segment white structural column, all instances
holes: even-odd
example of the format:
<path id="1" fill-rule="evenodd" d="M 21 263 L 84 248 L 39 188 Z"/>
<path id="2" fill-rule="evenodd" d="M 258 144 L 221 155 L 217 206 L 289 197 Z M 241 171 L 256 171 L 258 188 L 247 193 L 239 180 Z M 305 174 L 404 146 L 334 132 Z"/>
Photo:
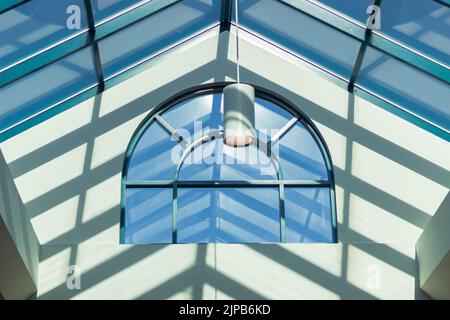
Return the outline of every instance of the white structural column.
<path id="1" fill-rule="evenodd" d="M 39 259 L 39 243 L 28 218 L 23 204 L 14 183 L 8 167 L 0 150 L 0 290 L 1 296 L 5 299 L 25 299 L 33 296 L 37 289 L 37 278 Z"/>
<path id="2" fill-rule="evenodd" d="M 420 285 L 422 290 L 435 299 L 450 299 L 450 234 L 449 230 L 450 224 L 450 191 L 447 196 L 434 216 L 427 225 L 417 243 L 416 247 L 419 266 Z"/>

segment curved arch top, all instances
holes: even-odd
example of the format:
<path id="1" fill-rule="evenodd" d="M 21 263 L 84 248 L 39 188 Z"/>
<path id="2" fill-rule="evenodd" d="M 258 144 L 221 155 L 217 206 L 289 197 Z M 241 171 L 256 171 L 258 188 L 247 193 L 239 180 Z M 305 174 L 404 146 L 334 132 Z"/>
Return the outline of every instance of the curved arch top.
<path id="1" fill-rule="evenodd" d="M 222 90 L 229 82 L 224 82 L 197 86 L 186 90 L 168 99 L 153 109 L 139 125 L 128 146 L 123 170 L 122 189 L 121 243 L 155 243 L 216 242 L 243 243 L 280 242 L 336 242 L 336 228 L 334 182 L 331 159 L 325 142 L 312 121 L 299 109 L 281 96 L 255 85 L 255 127 L 258 141 L 247 148 L 230 148 L 223 143 L 223 119 Z"/>

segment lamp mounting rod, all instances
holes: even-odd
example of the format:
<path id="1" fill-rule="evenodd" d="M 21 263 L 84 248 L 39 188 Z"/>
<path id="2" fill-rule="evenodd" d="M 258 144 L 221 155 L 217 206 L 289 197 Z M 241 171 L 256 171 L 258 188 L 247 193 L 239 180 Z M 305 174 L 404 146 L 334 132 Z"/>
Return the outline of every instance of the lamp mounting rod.
<path id="1" fill-rule="evenodd" d="M 235 0 L 235 9 L 236 29 L 236 68 L 237 82 L 239 85 L 240 81 L 240 71 L 239 52 L 239 23 L 238 4 L 239 0 Z"/>

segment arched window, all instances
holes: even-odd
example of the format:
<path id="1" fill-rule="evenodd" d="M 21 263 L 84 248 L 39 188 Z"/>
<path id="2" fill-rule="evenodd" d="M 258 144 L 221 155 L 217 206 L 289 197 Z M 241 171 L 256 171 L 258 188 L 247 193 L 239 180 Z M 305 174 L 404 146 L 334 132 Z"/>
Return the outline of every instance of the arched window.
<path id="1" fill-rule="evenodd" d="M 336 242 L 336 231 L 334 186 L 331 161 L 325 144 L 317 129 L 306 116 L 284 99 L 264 89 L 256 87 L 255 121 L 256 141 L 251 145 L 241 148 L 229 147 L 223 143 L 223 120 L 222 91 L 226 83 L 217 83 L 197 87 L 181 93 L 155 108 L 144 120 L 135 133 L 127 150 L 123 173 L 122 192 L 121 243 L 207 243 L 214 242 L 237 243 L 316 242 Z"/>

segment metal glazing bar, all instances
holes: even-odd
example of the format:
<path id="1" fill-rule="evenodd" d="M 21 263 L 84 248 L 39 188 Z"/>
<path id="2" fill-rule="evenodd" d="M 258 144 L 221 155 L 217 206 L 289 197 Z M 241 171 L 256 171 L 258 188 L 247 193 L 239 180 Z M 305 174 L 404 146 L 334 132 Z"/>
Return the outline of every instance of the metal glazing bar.
<path id="1" fill-rule="evenodd" d="M 95 24 L 96 30 L 96 40 L 99 40 L 111 34 L 115 33 L 140 21 L 157 12 L 181 1 L 182 0 L 160 0 L 156 1 L 152 0 L 138 3 L 102 20 Z"/>
<path id="2" fill-rule="evenodd" d="M 85 4 L 88 24 L 89 30 L 89 43 L 92 47 L 92 52 L 94 61 L 94 65 L 96 73 L 98 84 L 98 88 L 99 92 L 103 92 L 105 87 L 104 78 L 103 68 L 98 43 L 95 39 L 96 32 L 93 12 L 91 0 L 84 0 Z"/>
<path id="3" fill-rule="evenodd" d="M 372 35 L 372 29 L 367 26 L 366 27 L 364 40 L 361 44 L 354 64 L 353 67 L 347 90 L 352 93 L 354 92 L 354 87 L 356 80 L 361 68 L 362 64 L 364 60 L 365 53 L 369 42 Z M 379 7 L 382 0 L 375 0 L 374 5 L 375 6 Z"/>
<path id="4" fill-rule="evenodd" d="M 174 183 L 172 193 L 173 191 L 172 206 L 172 243 L 177 243 L 177 235 L 178 215 L 178 191 L 177 184 L 175 184 Z"/>
<path id="5" fill-rule="evenodd" d="M 332 242 L 336 243 L 338 238 L 337 233 L 337 221 L 336 206 L 335 197 L 336 199 L 335 189 L 334 182 L 330 188 L 329 197 L 330 201 L 330 205 L 332 214 Z"/>
<path id="6" fill-rule="evenodd" d="M 289 130 L 292 127 L 298 122 L 298 119 L 294 117 L 291 119 L 270 139 L 271 145 L 273 145 L 283 137 Z"/>
<path id="7" fill-rule="evenodd" d="M 125 182 L 126 177 L 122 176 L 121 181 L 121 193 L 122 197 L 120 205 L 121 212 L 120 219 L 120 231 L 119 240 L 121 244 L 125 243 L 125 229 L 126 219 L 125 215 L 126 203 L 126 186 Z"/>
<path id="8" fill-rule="evenodd" d="M 238 180 L 234 181 L 218 180 L 180 180 L 176 181 L 168 180 L 130 180 L 125 182 L 127 188 L 159 188 L 172 187 L 176 184 L 180 188 L 242 188 L 265 187 L 278 187 L 281 183 L 288 187 L 328 187 L 331 185 L 330 181 L 324 180 Z"/>
<path id="9" fill-rule="evenodd" d="M 282 181 L 279 185 L 279 210 L 280 230 L 280 242 L 282 243 L 286 243 L 286 228 L 285 207 L 285 191 L 284 184 Z"/>
<path id="10" fill-rule="evenodd" d="M 222 0 L 221 16 L 220 23 L 220 31 L 229 31 L 230 29 L 232 17 L 232 0 Z"/>
<path id="11" fill-rule="evenodd" d="M 2 14 L 7 11 L 12 10 L 21 5 L 32 0 L 2 0 L 0 3 L 0 14 Z"/>
<path id="12" fill-rule="evenodd" d="M 450 0 L 433 0 L 436 2 L 442 4 L 440 5 L 449 6 L 450 8 Z"/>
<path id="13" fill-rule="evenodd" d="M 159 115 L 156 115 L 155 118 L 158 123 L 177 141 L 185 148 L 189 147 L 188 146 L 188 143 L 168 122 Z"/>

